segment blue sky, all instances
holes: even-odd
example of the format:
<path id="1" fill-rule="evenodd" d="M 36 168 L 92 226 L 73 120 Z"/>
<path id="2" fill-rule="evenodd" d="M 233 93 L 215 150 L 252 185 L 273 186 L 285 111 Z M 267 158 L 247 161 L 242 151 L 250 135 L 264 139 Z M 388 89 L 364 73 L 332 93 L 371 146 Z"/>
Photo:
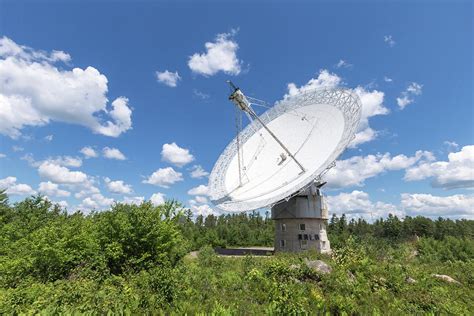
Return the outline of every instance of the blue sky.
<path id="1" fill-rule="evenodd" d="M 216 213 L 202 191 L 199 196 L 187 194 L 190 189 L 207 184 L 207 177 L 191 178 L 191 167 L 198 166 L 209 173 L 223 148 L 235 135 L 234 107 L 227 100 L 228 89 L 224 80 L 233 79 L 247 94 L 272 103 L 281 99 L 291 88 L 343 85 L 357 91 L 365 103 L 365 121 L 359 132 L 360 141 L 345 152 L 328 178 L 327 194 L 332 211 L 366 217 L 387 214 L 474 217 L 473 11 L 472 3 L 462 1 L 363 3 L 341 2 L 203 2 L 67 2 L 46 2 L 0 1 L 0 186 L 9 189 L 11 200 L 16 201 L 35 191 L 44 193 L 53 201 L 67 203 L 69 210 L 104 208 L 113 200 L 137 201 L 144 199 L 176 198 L 191 207 L 196 214 Z M 91 147 L 98 156 L 89 158 L 79 151 L 85 147 Z M 118 149 L 124 158 L 111 149 L 107 159 L 104 148 Z"/>

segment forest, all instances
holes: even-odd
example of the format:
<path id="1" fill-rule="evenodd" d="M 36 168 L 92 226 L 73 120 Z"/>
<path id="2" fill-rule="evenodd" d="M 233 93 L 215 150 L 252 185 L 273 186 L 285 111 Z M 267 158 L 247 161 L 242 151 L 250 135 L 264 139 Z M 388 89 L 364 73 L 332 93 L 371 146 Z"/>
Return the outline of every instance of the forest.
<path id="1" fill-rule="evenodd" d="M 176 201 L 169 201 L 157 207 L 146 201 L 140 205 L 114 204 L 109 210 L 85 214 L 81 212 L 70 213 L 40 196 L 33 196 L 11 204 L 6 194 L 0 191 L 0 314 L 141 314 L 284 315 L 327 314 L 341 315 L 376 314 L 446 314 L 469 315 L 474 308 L 474 221 L 465 219 L 455 220 L 439 218 L 409 217 L 401 219 L 393 215 L 370 223 L 362 219 L 355 220 L 333 215 L 329 222 L 328 232 L 333 250 L 329 256 L 309 251 L 297 254 L 278 254 L 260 257 L 223 257 L 215 254 L 213 247 L 260 246 L 273 246 L 273 223 L 268 214 L 247 213 L 195 218 Z M 322 260 L 331 268 L 329 273 L 319 272 L 306 263 L 312 260 Z M 199 250 L 195 256 L 189 252 Z"/>

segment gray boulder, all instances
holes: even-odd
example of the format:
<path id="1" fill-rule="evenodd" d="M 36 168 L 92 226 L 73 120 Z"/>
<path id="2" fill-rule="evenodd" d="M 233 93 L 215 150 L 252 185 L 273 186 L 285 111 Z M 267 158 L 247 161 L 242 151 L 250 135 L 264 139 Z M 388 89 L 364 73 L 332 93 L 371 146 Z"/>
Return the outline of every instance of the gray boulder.
<path id="1" fill-rule="evenodd" d="M 332 272 L 332 268 L 327 264 L 324 262 L 320 260 L 311 260 L 305 259 L 305 263 L 307 267 L 313 270 L 322 274 L 328 274 Z"/>
<path id="2" fill-rule="evenodd" d="M 416 283 L 417 281 L 414 279 L 408 276 L 407 276 L 405 280 L 407 283 L 412 284 Z"/>
<path id="3" fill-rule="evenodd" d="M 433 274 L 432 273 L 432 277 L 434 277 L 438 279 L 442 280 L 449 283 L 461 284 L 460 282 L 447 275 Z"/>

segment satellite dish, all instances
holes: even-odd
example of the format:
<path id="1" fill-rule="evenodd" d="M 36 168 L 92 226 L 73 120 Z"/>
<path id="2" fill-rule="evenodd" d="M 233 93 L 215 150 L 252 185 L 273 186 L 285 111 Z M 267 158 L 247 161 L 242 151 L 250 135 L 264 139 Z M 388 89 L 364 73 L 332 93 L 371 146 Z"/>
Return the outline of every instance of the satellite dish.
<path id="1" fill-rule="evenodd" d="M 358 97 L 348 89 L 339 88 L 305 91 L 293 96 L 287 96 L 258 117 L 252 106 L 258 104 L 258 100 L 246 97 L 239 89 L 229 82 L 233 91 L 229 98 L 236 106 L 248 116 L 251 122 L 244 130 L 239 133 L 225 149 L 214 166 L 209 179 L 209 196 L 214 205 L 221 210 L 232 212 L 249 211 L 271 206 L 289 199 L 314 183 L 320 181 L 322 175 L 335 165 L 335 161 L 353 139 L 361 116 L 361 103 Z"/>

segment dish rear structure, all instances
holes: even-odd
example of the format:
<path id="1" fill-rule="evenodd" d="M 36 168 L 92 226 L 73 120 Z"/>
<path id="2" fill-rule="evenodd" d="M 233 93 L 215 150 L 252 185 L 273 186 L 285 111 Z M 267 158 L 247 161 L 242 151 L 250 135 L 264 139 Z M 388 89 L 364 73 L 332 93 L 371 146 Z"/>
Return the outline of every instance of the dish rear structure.
<path id="1" fill-rule="evenodd" d="M 275 251 L 299 251 L 314 249 L 324 253 L 330 251 L 330 245 L 326 231 L 328 211 L 321 188 L 326 183 L 322 181 L 322 176 L 335 165 L 335 161 L 353 139 L 361 116 L 361 104 L 359 98 L 350 90 L 341 88 L 304 91 L 293 96 L 287 96 L 259 116 L 252 106 L 266 106 L 264 102 L 244 95 L 241 90 L 230 83 L 232 90 L 229 98 L 234 104 L 238 112 L 236 119 L 237 135 L 225 149 L 214 166 L 209 179 L 209 191 L 210 199 L 217 208 L 229 212 L 240 212 L 271 208 L 272 217 L 275 221 Z M 250 122 L 242 131 L 242 115 L 246 115 Z"/>

